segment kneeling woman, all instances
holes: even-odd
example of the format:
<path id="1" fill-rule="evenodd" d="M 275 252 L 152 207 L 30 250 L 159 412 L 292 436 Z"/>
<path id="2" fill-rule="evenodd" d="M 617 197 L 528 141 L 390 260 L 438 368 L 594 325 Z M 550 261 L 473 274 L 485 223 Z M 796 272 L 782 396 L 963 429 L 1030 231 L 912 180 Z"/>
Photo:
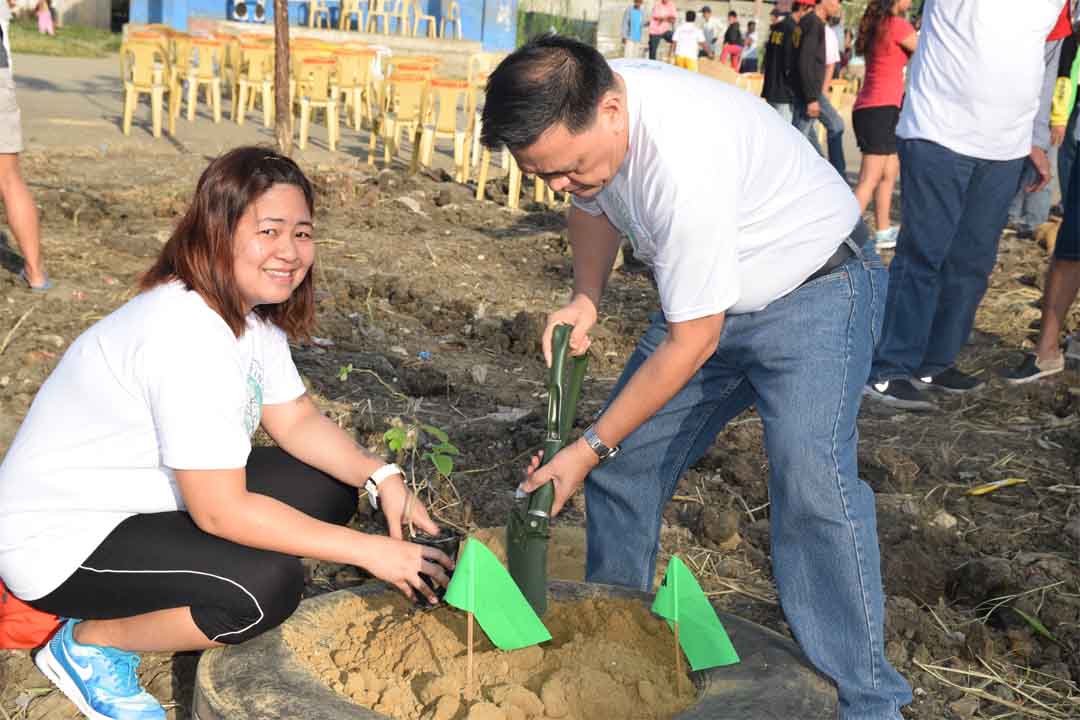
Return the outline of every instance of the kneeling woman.
<path id="1" fill-rule="evenodd" d="M 0 468 L 0 576 L 11 591 L 35 608 L 71 618 L 36 656 L 37 665 L 90 718 L 164 718 L 162 707 L 137 684 L 137 652 L 194 650 L 242 642 L 282 623 L 297 608 L 304 581 L 299 556 L 359 566 L 411 596 L 418 592 L 435 601 L 420 572 L 445 585 L 452 562 L 442 552 L 401 540 L 401 525 L 406 518 L 428 532 L 439 532 L 424 507 L 411 496 L 399 469 L 361 450 L 346 433 L 320 413 L 307 395 L 290 355 L 286 338 L 307 336 L 314 323 L 312 187 L 293 161 L 264 148 L 238 148 L 213 161 L 201 176 L 190 208 L 141 283 L 141 293 L 78 337 L 41 388 Z M 368 535 L 344 527 L 355 510 L 359 487 L 375 491 L 393 537 Z M 250 437 L 260 423 L 279 448 L 251 448 Z"/>

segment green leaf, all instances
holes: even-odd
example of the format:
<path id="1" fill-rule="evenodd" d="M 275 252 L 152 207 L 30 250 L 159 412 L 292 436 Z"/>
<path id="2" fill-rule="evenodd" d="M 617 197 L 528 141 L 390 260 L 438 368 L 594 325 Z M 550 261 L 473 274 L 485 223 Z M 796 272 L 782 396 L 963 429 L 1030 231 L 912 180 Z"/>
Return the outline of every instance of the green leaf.
<path id="1" fill-rule="evenodd" d="M 446 432 L 439 428 L 429 425 L 420 425 L 423 431 L 431 435 L 443 443 L 448 442 L 448 436 Z"/>
<path id="2" fill-rule="evenodd" d="M 398 451 L 402 449 L 407 437 L 404 429 L 395 427 L 389 429 L 384 433 L 383 438 L 391 450 Z"/>
<path id="3" fill-rule="evenodd" d="M 1060 644 L 1058 638 L 1046 628 L 1044 624 L 1037 618 L 1028 614 L 1014 606 L 1012 609 L 1031 626 L 1036 633 L 1056 643 Z"/>
<path id="4" fill-rule="evenodd" d="M 350 374 L 354 369 L 352 363 L 339 367 L 338 376 L 339 380 L 343 382 L 347 380 Z"/>
<path id="5" fill-rule="evenodd" d="M 459 449 L 454 445 L 448 442 L 443 442 L 431 448 L 431 451 L 436 454 L 459 455 L 460 453 Z"/>
<path id="6" fill-rule="evenodd" d="M 442 475 L 448 477 L 452 472 L 454 464 L 452 458 L 446 455 L 428 454 L 428 456 L 438 472 Z"/>

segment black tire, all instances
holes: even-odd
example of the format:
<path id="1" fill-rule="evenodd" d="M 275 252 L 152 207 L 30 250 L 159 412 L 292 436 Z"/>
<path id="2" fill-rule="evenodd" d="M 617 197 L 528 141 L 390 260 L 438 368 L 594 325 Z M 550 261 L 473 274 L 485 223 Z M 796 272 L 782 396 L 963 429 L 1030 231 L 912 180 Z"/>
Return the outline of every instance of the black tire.
<path id="1" fill-rule="evenodd" d="M 280 627 L 245 643 L 207 651 L 202 656 L 198 665 L 193 711 L 194 720 L 387 720 L 386 716 L 350 702 L 322 684 L 315 675 L 301 666 L 283 640 Z M 836 717 L 836 693 L 833 684 L 814 670 L 794 643 L 769 629 L 721 612 L 721 619 L 742 661 L 736 665 L 691 674 L 699 693 L 699 703 L 678 715 L 676 720 L 832 720 Z M 612 586 L 562 581 L 550 582 L 551 596 L 557 600 L 571 601 L 594 597 L 629 598 L 651 604 L 652 595 Z M 378 582 L 305 600 L 288 622 L 292 626 L 311 624 L 322 609 L 338 602 L 347 593 L 364 596 L 397 591 Z"/>

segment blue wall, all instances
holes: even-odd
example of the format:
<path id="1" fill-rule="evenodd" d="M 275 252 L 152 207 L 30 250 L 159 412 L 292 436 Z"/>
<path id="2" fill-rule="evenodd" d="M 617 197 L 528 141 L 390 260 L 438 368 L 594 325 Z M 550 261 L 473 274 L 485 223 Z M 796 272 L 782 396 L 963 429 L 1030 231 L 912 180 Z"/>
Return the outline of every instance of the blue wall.
<path id="1" fill-rule="evenodd" d="M 489 51 L 510 50 L 515 48 L 518 0 L 461 0 L 462 30 L 464 40 L 482 41 L 484 49 Z M 188 30 L 188 16 L 226 19 L 233 0 L 131 0 L 129 14 L 131 23 L 164 23 L 183 31 Z M 292 25 L 307 25 L 308 0 L 289 0 L 289 20 Z M 449 0 L 419 0 L 426 13 L 435 16 L 438 31 L 443 16 L 449 5 Z M 327 0 L 331 13 L 331 26 L 337 27 L 340 0 Z M 266 0 L 267 25 L 273 25 L 273 0 Z M 255 0 L 248 0 L 250 16 Z"/>

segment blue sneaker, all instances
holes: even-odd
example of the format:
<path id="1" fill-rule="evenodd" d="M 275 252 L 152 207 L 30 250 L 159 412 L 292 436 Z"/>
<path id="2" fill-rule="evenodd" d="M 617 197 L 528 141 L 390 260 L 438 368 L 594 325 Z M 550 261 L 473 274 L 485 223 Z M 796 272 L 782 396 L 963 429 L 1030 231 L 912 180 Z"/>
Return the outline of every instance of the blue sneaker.
<path id="1" fill-rule="evenodd" d="M 140 660 L 138 655 L 108 647 L 77 643 L 74 639 L 72 629 L 80 620 L 68 619 L 34 658 L 36 665 L 78 708 L 90 720 L 164 720 L 165 712 L 160 703 L 140 686 L 136 673 Z"/>

